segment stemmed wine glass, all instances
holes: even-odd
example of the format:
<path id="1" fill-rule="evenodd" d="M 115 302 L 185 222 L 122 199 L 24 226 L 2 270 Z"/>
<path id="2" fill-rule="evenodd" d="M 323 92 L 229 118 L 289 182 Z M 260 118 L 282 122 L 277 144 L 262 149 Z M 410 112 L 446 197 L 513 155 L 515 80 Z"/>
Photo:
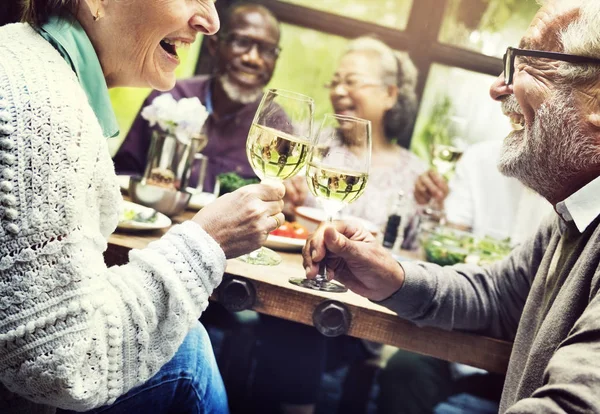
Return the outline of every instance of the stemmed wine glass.
<path id="1" fill-rule="evenodd" d="M 325 117 L 308 156 L 306 176 L 309 189 L 319 202 L 326 214 L 327 221 L 331 222 L 335 214 L 362 195 L 366 187 L 371 159 L 371 125 L 370 121 L 348 116 L 328 114 Z M 291 278 L 290 283 L 315 290 L 331 292 L 346 292 L 347 288 L 335 282 L 327 281 L 325 259 L 320 264 L 319 273 L 315 280 L 300 278 Z"/>
<path id="2" fill-rule="evenodd" d="M 453 174 L 457 163 L 462 156 L 465 145 L 463 139 L 464 133 L 465 119 L 454 116 L 449 119 L 447 136 L 442 137 L 436 137 L 431 144 L 431 167 L 437 171 L 447 182 Z M 433 223 L 443 223 L 444 216 L 443 209 L 439 202 L 432 199 L 423 212 L 427 220 Z"/>
<path id="3" fill-rule="evenodd" d="M 311 135 L 314 112 L 314 100 L 307 96 L 297 93 L 279 89 L 270 89 L 265 94 L 260 103 L 249 131 L 246 146 L 248 160 L 255 173 L 262 181 L 269 180 L 283 181 L 297 174 L 305 164 L 311 144 Z M 272 250 L 262 247 L 238 258 L 250 264 L 269 265 L 278 265 L 281 261 L 281 257 Z"/>

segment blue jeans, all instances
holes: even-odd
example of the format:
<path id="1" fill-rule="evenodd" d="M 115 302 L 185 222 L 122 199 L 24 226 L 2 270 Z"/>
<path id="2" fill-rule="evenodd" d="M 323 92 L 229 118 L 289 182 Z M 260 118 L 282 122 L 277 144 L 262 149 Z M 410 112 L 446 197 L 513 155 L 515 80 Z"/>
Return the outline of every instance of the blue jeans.
<path id="1" fill-rule="evenodd" d="M 171 360 L 161 368 L 159 372 L 143 384 L 132 389 L 127 393 L 118 398 L 113 404 L 97 408 L 87 412 L 97 414 L 128 414 L 141 413 L 164 414 L 229 414 L 226 392 L 216 362 L 208 334 L 203 326 L 199 322 L 188 334 L 177 352 Z M 57 414 L 75 413 L 71 411 L 58 410 Z"/>
<path id="2" fill-rule="evenodd" d="M 466 393 L 461 393 L 450 397 L 449 399 L 437 405 L 434 409 L 434 414 L 494 414 L 498 413 L 499 407 L 498 403 L 480 398 Z"/>

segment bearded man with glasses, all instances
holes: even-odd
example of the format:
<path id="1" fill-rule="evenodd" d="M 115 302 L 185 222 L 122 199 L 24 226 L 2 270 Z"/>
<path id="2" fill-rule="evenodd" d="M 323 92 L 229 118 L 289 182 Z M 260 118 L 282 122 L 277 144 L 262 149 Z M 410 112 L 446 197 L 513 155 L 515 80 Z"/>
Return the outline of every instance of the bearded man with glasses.
<path id="1" fill-rule="evenodd" d="M 484 267 L 465 265 L 442 267 L 426 263 L 397 263 L 365 229 L 341 222 L 319 228 L 307 242 L 303 254 L 308 279 L 316 276 L 320 261 L 325 260 L 335 279 L 357 293 L 393 310 L 401 317 L 422 325 L 472 332 L 507 340 L 514 341 L 499 409 L 500 413 L 600 413 L 600 165 L 600 2 L 596 0 L 547 0 L 533 20 L 518 49 L 509 49 L 505 59 L 505 71 L 491 86 L 490 93 L 514 126 L 514 131 L 505 138 L 498 166 L 504 175 L 516 178 L 548 200 L 557 213 L 544 222 L 535 235 L 518 247 L 503 261 Z M 479 412 L 454 400 L 436 406 L 434 413 Z M 328 250 L 333 260 L 325 259 Z"/>
<path id="2" fill-rule="evenodd" d="M 208 161 L 203 190 L 212 193 L 217 175 L 233 171 L 245 179 L 255 177 L 247 159 L 245 145 L 249 129 L 263 93 L 263 89 L 271 79 L 281 50 L 279 46 L 280 34 L 279 22 L 269 10 L 262 6 L 249 3 L 236 3 L 227 10 L 222 18 L 221 29 L 217 35 L 207 38 L 209 52 L 216 59 L 215 72 L 212 76 L 200 76 L 178 81 L 171 93 L 175 99 L 198 97 L 210 113 L 205 125 L 208 143 L 202 153 L 208 157 Z M 138 114 L 128 134 L 113 160 L 117 174 L 126 175 L 142 175 L 145 169 L 152 130 L 147 121 Z M 161 92 L 154 91 L 150 94 L 143 104 L 142 108 L 150 104 Z M 196 175 L 192 173 L 191 186 L 195 186 Z"/>

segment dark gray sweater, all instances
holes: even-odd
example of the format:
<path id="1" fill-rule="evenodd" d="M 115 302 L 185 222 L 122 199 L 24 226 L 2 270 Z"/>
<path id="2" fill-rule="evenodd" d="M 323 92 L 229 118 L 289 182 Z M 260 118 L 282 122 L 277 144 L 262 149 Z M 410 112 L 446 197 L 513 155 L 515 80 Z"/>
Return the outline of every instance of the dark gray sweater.
<path id="1" fill-rule="evenodd" d="M 535 236 L 519 247 L 507 259 L 488 267 L 461 265 L 445 268 L 425 263 L 401 263 L 407 275 L 403 287 L 382 304 L 420 325 L 436 326 L 446 329 L 469 331 L 514 341 L 500 408 L 500 413 L 600 413 L 600 274 L 600 215 L 581 235 L 572 223 L 560 225 L 558 216 L 543 224 Z"/>

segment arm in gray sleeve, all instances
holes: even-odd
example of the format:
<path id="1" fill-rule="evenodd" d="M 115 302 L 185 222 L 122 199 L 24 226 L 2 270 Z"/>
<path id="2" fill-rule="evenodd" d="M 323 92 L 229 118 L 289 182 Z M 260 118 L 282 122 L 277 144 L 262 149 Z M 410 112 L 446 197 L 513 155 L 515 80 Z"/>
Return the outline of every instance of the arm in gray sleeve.
<path id="1" fill-rule="evenodd" d="M 555 351 L 544 372 L 544 384 L 533 392 L 531 396 L 517 402 L 505 412 L 508 414 L 559 413 L 600 413 L 600 399 L 597 394 L 600 387 L 600 324 L 600 297 L 597 286 L 595 295 L 566 338 Z M 594 279 L 598 280 L 600 276 L 600 269 L 597 269 Z"/>
<path id="2" fill-rule="evenodd" d="M 405 272 L 405 280 L 402 288 L 389 298 L 379 303 L 394 311 L 401 317 L 411 320 L 420 325 L 433 326 L 451 330 L 473 331 L 499 338 L 510 339 L 514 338 L 520 317 L 534 277 L 548 245 L 552 231 L 551 221 L 547 220 L 532 238 L 517 248 L 504 260 L 487 267 L 468 265 L 457 265 L 449 267 L 442 267 L 432 264 L 417 262 L 406 262 L 401 264 Z"/>

